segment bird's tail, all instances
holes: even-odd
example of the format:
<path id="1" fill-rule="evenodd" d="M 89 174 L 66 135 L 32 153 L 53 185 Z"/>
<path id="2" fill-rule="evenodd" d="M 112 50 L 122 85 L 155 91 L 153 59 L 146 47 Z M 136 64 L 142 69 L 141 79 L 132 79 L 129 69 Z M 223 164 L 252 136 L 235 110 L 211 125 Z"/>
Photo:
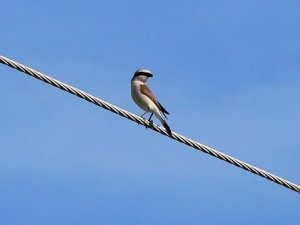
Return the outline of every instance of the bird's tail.
<path id="1" fill-rule="evenodd" d="M 168 124 L 167 124 L 164 120 L 163 125 L 167 132 L 171 137 L 172 133 L 172 132 Z"/>
<path id="2" fill-rule="evenodd" d="M 172 134 L 172 132 L 169 126 L 166 121 L 166 120 L 162 114 L 162 112 L 161 112 L 157 110 L 158 111 L 153 111 L 154 115 L 159 119 L 169 135 L 171 136 Z"/>

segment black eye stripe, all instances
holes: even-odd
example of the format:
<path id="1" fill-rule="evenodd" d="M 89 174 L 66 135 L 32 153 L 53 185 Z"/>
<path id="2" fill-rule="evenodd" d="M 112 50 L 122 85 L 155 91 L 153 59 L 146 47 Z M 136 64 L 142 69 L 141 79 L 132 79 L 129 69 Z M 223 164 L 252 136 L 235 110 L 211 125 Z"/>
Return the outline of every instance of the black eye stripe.
<path id="1" fill-rule="evenodd" d="M 149 77 L 154 76 L 150 73 L 141 71 L 141 72 L 136 73 L 135 76 L 144 75 Z"/>

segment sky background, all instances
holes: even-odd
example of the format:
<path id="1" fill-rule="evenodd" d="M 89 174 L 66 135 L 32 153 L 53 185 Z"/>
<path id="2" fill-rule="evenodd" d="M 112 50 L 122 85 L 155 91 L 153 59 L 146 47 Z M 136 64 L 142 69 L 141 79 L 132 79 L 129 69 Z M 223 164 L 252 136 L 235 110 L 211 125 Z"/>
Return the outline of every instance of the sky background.
<path id="1" fill-rule="evenodd" d="M 144 112 L 133 103 L 130 94 L 130 79 L 137 68 L 149 68 L 155 76 L 148 83 L 160 101 L 171 114 L 168 121 L 174 131 L 298 184 L 300 184 L 300 16 L 300 0 L 228 0 L 168 1 L 164 0 L 142 1 L 70 1 L 55 0 L 51 1 L 1 1 L 0 54 L 19 62 L 78 88 L 138 115 Z M 9 225 L 60 224 L 68 225 L 105 224 L 113 225 L 126 224 L 250 224 L 294 225 L 300 223 L 300 195 L 295 192 L 161 135 L 78 98 L 1 64 L 0 69 L 1 96 L 0 139 L 0 223 Z"/>

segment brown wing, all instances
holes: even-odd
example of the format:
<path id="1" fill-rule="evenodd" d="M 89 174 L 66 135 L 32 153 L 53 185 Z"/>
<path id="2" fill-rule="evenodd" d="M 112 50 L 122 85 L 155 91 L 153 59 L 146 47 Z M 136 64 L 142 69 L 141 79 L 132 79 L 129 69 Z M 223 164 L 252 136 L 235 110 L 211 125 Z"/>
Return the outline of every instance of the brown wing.
<path id="1" fill-rule="evenodd" d="M 164 113 L 169 115 L 169 112 L 158 102 L 162 110 L 160 110 Z"/>
<path id="2" fill-rule="evenodd" d="M 165 108 L 160 104 L 150 89 L 149 89 L 147 85 L 143 84 L 141 86 L 140 84 L 140 89 L 141 93 L 145 95 L 150 98 L 159 109 L 161 111 L 164 113 L 169 114 Z"/>

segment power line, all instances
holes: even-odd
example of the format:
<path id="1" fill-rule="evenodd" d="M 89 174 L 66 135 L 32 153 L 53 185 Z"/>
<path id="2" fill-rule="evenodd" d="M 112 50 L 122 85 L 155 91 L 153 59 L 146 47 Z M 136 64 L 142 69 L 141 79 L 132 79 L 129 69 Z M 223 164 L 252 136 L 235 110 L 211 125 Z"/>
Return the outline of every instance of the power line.
<path id="1" fill-rule="evenodd" d="M 69 85 L 48 76 L 3 56 L 0 56 L 0 62 L 33 77 L 65 91 L 77 96 L 114 113 L 143 125 L 155 131 L 171 138 L 203 152 L 241 168 L 255 174 L 265 178 L 276 183 L 299 193 L 300 193 L 300 186 L 275 175 L 240 160 L 197 142 L 182 135 L 172 132 L 172 136 L 168 135 L 165 129 L 155 124 L 151 123 L 143 118 L 118 107 L 111 104 L 101 99 L 95 97 L 87 93 Z"/>

